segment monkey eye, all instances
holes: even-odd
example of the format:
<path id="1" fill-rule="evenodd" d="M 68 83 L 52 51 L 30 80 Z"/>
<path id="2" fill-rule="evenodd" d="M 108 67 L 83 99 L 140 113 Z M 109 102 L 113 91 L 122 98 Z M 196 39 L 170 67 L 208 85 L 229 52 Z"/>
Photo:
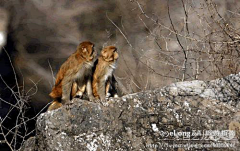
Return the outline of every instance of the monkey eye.
<path id="1" fill-rule="evenodd" d="M 118 48 L 114 49 L 114 52 L 118 51 L 117 50 L 117 49 Z"/>

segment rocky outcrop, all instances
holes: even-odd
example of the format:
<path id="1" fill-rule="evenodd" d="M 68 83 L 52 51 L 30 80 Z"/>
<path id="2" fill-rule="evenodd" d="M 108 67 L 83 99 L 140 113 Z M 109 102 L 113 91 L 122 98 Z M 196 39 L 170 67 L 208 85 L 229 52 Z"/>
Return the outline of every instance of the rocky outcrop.
<path id="1" fill-rule="evenodd" d="M 182 96 L 187 95 L 185 96 L 192 95 L 197 95 L 204 98 L 212 99 L 230 103 L 239 101 L 240 93 L 240 73 L 238 74 L 232 74 L 226 77 L 214 80 L 207 82 L 195 80 L 195 81 L 180 82 L 172 84 L 169 86 L 165 87 L 165 92 L 171 96 Z"/>
<path id="2" fill-rule="evenodd" d="M 37 135 L 25 142 L 22 150 L 37 150 L 42 151 L 49 150 L 89 150 L 93 151 L 102 150 L 193 150 L 238 150 L 240 147 L 240 105 L 239 101 L 240 79 L 240 73 L 208 82 L 198 81 L 181 82 L 169 85 L 161 89 L 151 90 L 127 95 L 120 98 L 110 98 L 109 101 L 100 104 L 78 99 L 74 99 L 71 104 L 56 110 L 42 114 L 38 117 L 37 124 Z"/>

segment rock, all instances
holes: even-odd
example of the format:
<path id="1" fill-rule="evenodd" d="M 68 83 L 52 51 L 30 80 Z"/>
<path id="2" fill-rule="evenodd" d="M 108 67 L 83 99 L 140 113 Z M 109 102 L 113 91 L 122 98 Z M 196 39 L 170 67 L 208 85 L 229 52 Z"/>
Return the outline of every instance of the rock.
<path id="1" fill-rule="evenodd" d="M 24 151 L 33 151 L 35 148 L 36 138 L 35 137 L 31 137 L 23 144 L 22 149 L 24 149 Z"/>
<path id="2" fill-rule="evenodd" d="M 100 104 L 78 99 L 74 99 L 70 105 L 61 108 L 53 111 L 44 113 L 39 116 L 37 122 L 37 134 L 34 141 L 31 139 L 26 141 L 22 149 L 27 151 L 26 147 L 41 151 L 49 150 L 65 150 L 69 151 L 76 150 L 88 150 L 92 151 L 105 150 L 179 150 L 194 150 L 198 149 L 203 150 L 233 150 L 237 151 L 240 147 L 239 141 L 240 141 L 239 125 L 240 119 L 239 94 L 240 85 L 239 80 L 240 73 L 219 79 L 208 82 L 198 81 L 191 81 L 175 83 L 161 89 L 152 90 L 126 95 L 120 98 L 111 98 L 106 102 Z"/>
<path id="3" fill-rule="evenodd" d="M 214 80 L 208 82 L 197 80 L 192 81 L 178 82 L 164 88 L 165 90 L 165 95 L 175 96 L 179 96 L 197 95 L 201 97 L 206 98 L 228 102 L 236 101 L 237 102 L 239 101 L 240 93 L 240 73 L 236 74 L 232 74 L 226 77 Z"/>

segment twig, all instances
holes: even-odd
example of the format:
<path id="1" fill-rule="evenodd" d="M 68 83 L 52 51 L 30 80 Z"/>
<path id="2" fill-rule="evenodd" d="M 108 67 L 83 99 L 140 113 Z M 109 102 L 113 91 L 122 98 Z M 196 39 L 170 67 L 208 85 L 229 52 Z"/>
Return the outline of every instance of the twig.
<path id="1" fill-rule="evenodd" d="M 178 34 L 175 34 L 177 40 L 180 46 L 181 47 L 184 54 L 184 58 L 183 69 L 183 74 L 182 81 L 186 80 L 185 79 L 186 72 L 187 68 L 186 65 L 187 67 L 187 54 L 184 48 L 179 39 Z M 167 2 L 168 8 L 167 6 L 168 10 L 168 14 L 170 22 L 175 33 L 177 33 L 177 30 L 176 30 L 171 18 L 169 6 L 169 0 L 168 0 L 168 4 Z"/>
<path id="2" fill-rule="evenodd" d="M 19 88 L 17 77 L 16 73 L 14 68 L 10 57 L 8 53 L 5 48 L 4 46 L 3 49 L 7 55 L 8 58 L 11 66 L 12 70 L 13 71 L 16 84 L 18 90 L 19 96 L 21 94 Z"/>
<path id="3" fill-rule="evenodd" d="M 52 68 L 50 63 L 48 59 L 48 61 L 49 67 L 52 75 L 53 81 L 53 86 L 55 84 L 55 80 L 56 80 L 54 76 Z M 52 88 L 52 85 L 51 86 Z"/>
<path id="4" fill-rule="evenodd" d="M 107 13 L 106 12 L 106 16 L 109 21 L 116 27 L 125 39 L 130 47 L 133 49 L 134 49 L 128 39 L 119 27 L 109 18 Z M 138 82 L 132 72 L 128 66 L 124 57 L 123 58 L 124 62 L 131 75 L 135 80 L 137 82 Z M 137 87 L 138 88 L 141 90 L 140 86 L 138 85 L 140 84 L 136 84 L 134 81 L 134 83 Z"/>

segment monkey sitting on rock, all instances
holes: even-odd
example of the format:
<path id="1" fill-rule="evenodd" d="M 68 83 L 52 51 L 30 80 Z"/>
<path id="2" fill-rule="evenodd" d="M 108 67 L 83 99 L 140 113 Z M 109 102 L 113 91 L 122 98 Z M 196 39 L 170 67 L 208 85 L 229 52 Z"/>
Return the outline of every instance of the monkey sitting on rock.
<path id="1" fill-rule="evenodd" d="M 54 100 L 50 106 L 48 107 L 48 111 L 56 109 L 67 103 L 71 102 L 70 101 L 74 96 L 75 95 L 72 89 L 76 89 L 76 84 L 79 92 L 76 94 L 83 94 L 87 89 L 87 94 L 90 101 L 92 101 L 94 98 L 92 91 L 91 76 L 92 78 L 92 70 L 94 63 L 94 59 L 96 55 L 94 48 L 94 44 L 88 41 L 87 41 L 80 43 L 75 53 L 74 53 L 63 63 L 58 72 L 54 87 L 53 87 L 52 91 L 49 95 Z"/>
<path id="2" fill-rule="evenodd" d="M 96 99 L 100 99 L 102 101 L 111 96 L 116 97 L 118 97 L 116 89 L 116 85 L 117 83 L 113 76 L 113 71 L 115 70 L 117 63 L 118 56 L 117 49 L 115 46 L 106 46 L 101 52 L 101 54 L 96 63 L 96 65 L 93 76 L 92 85 L 93 90 L 93 94 Z"/>
<path id="3" fill-rule="evenodd" d="M 108 46 L 103 49 L 100 56 L 93 66 L 93 46 L 91 51 L 91 47 L 87 47 L 90 43 L 82 42 L 76 51 L 80 50 L 78 53 L 76 52 L 71 56 L 69 58 L 61 67 L 57 75 L 56 83 L 50 95 L 54 100 L 50 106 L 47 111 L 56 109 L 60 107 L 64 104 L 69 100 L 77 96 L 80 98 L 83 96 L 86 86 L 87 88 L 88 96 L 90 101 L 94 100 L 97 102 L 102 101 L 106 99 L 111 96 L 118 97 L 116 89 L 117 85 L 117 82 L 113 76 L 113 72 L 116 67 L 118 57 L 117 48 L 114 46 Z M 70 59 L 72 56 L 81 55 L 81 50 L 84 51 L 85 47 L 87 54 L 92 54 L 85 57 L 90 59 L 81 60 L 81 63 L 77 64 L 76 62 L 74 65 L 78 66 L 79 71 L 78 72 L 70 68 L 78 68 L 68 64 L 75 61 L 74 59 Z M 85 67 L 85 64 L 89 64 L 88 68 Z M 67 65 L 68 69 L 65 69 L 66 67 Z M 66 71 L 65 75 L 63 71 Z M 62 81 L 68 81 L 63 83 Z M 92 67 L 94 68 L 92 72 Z M 68 78 L 64 80 L 64 78 Z"/>

